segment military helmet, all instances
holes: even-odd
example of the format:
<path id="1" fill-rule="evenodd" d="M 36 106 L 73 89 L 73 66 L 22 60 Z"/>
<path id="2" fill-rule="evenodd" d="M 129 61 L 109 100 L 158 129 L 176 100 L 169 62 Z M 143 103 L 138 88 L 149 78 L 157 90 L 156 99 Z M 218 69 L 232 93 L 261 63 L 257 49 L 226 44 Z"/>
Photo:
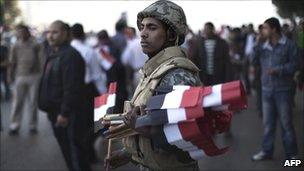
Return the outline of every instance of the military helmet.
<path id="1" fill-rule="evenodd" d="M 187 26 L 186 17 L 182 8 L 176 4 L 170 1 L 164 0 L 159 0 L 150 5 L 142 11 L 138 13 L 137 18 L 137 25 L 140 29 L 140 25 L 143 19 L 148 17 L 152 17 L 157 19 L 163 22 L 173 29 L 177 34 L 179 40 L 178 44 L 180 45 L 184 42 L 186 31 L 187 33 Z"/>

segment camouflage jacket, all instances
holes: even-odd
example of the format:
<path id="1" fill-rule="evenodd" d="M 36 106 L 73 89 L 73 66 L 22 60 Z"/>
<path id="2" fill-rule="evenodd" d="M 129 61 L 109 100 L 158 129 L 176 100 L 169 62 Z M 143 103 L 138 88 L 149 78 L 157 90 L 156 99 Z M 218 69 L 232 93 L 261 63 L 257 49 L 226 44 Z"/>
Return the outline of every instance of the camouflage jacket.
<path id="1" fill-rule="evenodd" d="M 180 47 L 175 46 L 167 48 L 160 52 L 155 56 L 147 61 L 141 71 L 142 75 L 141 81 L 136 89 L 130 105 L 134 106 L 145 105 L 148 99 L 155 94 L 155 89 L 160 86 L 185 85 L 189 85 L 196 86 L 201 85 L 198 74 L 198 69 L 190 60 L 186 58 L 185 54 Z M 128 137 L 123 140 L 124 146 L 127 151 L 132 154 L 133 161 L 154 170 L 185 170 L 187 168 L 197 168 L 197 162 L 192 160 L 189 154 L 169 144 L 165 140 L 165 135 L 158 135 L 154 138 L 146 138 L 140 135 L 137 135 Z"/>

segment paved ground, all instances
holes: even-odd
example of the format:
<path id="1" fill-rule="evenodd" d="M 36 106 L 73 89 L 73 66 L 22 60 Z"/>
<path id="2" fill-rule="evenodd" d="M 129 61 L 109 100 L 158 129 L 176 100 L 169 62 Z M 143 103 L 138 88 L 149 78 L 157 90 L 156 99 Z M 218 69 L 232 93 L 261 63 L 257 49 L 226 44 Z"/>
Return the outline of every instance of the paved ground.
<path id="1" fill-rule="evenodd" d="M 36 135 L 30 135 L 29 133 L 27 113 L 24 113 L 22 128 L 18 136 L 9 136 L 7 132 L 8 130 L 10 106 L 10 102 L 1 102 L 1 111 L 3 130 L 1 133 L 1 164 L 0 171 L 17 170 L 23 171 L 28 170 L 67 170 L 65 165 L 57 143 L 55 140 L 51 130 L 50 125 L 44 113 L 39 112 L 39 133 Z M 221 146 L 229 145 L 231 147 L 228 153 L 219 157 L 207 158 L 199 161 L 200 169 L 203 170 L 285 170 L 292 170 L 283 167 L 284 157 L 284 153 L 281 140 L 280 129 L 277 130 L 274 159 L 275 160 L 259 162 L 252 162 L 250 159 L 251 155 L 259 150 L 262 138 L 262 124 L 255 108 L 253 97 L 249 97 L 249 108 L 241 113 L 234 115 L 233 120 L 232 129 L 231 127 L 232 136 L 228 137 L 221 135 L 215 137 L 218 145 Z M 304 137 L 303 94 L 297 93 L 296 102 L 296 106 L 294 114 L 294 121 L 296 129 L 297 139 L 300 151 L 300 158 L 304 160 L 303 153 Z M 101 156 L 106 152 L 103 143 L 97 143 L 97 149 Z M 137 168 L 130 164 L 116 170 L 138 170 Z M 103 170 L 101 161 L 99 163 L 92 165 L 94 170 L 98 171 Z M 299 170 L 304 168 L 291 168 L 294 170 Z"/>

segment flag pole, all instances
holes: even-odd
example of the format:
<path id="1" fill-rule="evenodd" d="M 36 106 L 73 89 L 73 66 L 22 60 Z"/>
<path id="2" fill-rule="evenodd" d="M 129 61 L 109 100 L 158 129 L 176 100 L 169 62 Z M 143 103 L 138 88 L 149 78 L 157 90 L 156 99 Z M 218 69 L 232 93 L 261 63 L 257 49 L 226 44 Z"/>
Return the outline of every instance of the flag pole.
<path id="1" fill-rule="evenodd" d="M 111 151 L 112 139 L 109 139 L 108 142 L 107 156 L 107 159 L 109 159 L 111 155 Z M 109 163 L 107 163 L 106 170 L 107 171 L 109 171 Z"/>

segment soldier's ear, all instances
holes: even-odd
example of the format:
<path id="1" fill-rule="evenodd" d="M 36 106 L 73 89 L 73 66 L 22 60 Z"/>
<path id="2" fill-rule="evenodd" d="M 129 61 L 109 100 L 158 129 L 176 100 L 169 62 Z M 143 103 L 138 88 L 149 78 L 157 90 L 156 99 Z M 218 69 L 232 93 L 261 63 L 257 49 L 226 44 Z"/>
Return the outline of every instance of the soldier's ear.
<path id="1" fill-rule="evenodd" d="M 167 30 L 167 37 L 169 42 L 175 42 L 175 41 L 177 37 L 176 33 L 170 28 L 168 29 Z"/>

